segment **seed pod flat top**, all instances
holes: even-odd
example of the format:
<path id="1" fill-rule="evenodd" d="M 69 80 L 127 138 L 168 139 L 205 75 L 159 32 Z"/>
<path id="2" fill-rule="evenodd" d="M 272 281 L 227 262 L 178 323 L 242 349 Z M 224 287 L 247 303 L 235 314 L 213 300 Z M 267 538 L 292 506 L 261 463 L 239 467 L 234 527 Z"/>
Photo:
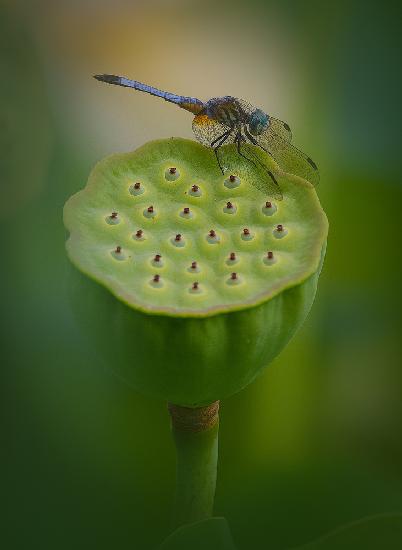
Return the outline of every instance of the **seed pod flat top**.
<path id="1" fill-rule="evenodd" d="M 117 297 L 129 306 L 145 312 L 185 317 L 203 317 L 246 308 L 265 302 L 286 289 L 300 284 L 318 269 L 327 234 L 327 221 L 314 189 L 303 179 L 282 172 L 273 160 L 264 153 L 264 163 L 271 167 L 279 183 L 283 199 L 277 201 L 258 185 L 259 171 L 251 164 L 244 165 L 237 157 L 234 146 L 225 147 L 225 157 L 231 168 L 223 176 L 216 165 L 212 151 L 193 141 L 172 138 L 152 142 L 131 153 L 110 156 L 95 167 L 85 188 L 69 199 L 64 210 L 65 224 L 70 233 L 67 245 L 69 257 L 79 270 L 106 287 Z"/>

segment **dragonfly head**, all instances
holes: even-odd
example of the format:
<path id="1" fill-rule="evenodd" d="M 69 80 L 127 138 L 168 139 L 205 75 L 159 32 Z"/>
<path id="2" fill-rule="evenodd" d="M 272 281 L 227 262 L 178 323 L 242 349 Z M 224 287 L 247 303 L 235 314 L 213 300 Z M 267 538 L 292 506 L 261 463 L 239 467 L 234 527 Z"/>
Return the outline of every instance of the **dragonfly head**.
<path id="1" fill-rule="evenodd" d="M 269 116 L 260 109 L 257 109 L 250 114 L 249 127 L 251 134 L 255 135 L 259 135 L 266 130 L 269 124 Z"/>

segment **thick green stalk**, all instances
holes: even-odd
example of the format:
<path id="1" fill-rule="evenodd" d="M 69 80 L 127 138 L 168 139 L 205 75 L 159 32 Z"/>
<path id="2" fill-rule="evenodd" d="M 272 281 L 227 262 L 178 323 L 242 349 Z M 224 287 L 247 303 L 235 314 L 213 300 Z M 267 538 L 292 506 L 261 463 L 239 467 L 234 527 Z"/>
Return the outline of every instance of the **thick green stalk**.
<path id="1" fill-rule="evenodd" d="M 189 408 L 169 404 L 169 409 L 172 419 L 172 432 L 176 447 L 177 457 L 176 494 L 174 512 L 174 523 L 176 527 L 185 524 L 206 519 L 212 516 L 217 472 L 219 416 L 219 401 L 207 406 L 198 408 Z"/>

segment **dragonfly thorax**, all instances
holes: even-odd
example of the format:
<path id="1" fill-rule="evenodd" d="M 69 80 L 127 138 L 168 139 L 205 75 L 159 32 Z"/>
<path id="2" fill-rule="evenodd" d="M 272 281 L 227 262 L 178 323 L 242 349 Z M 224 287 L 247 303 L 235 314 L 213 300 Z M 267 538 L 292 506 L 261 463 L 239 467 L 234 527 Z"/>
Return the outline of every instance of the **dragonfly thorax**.
<path id="1" fill-rule="evenodd" d="M 210 118 L 218 121 L 228 127 L 235 127 L 242 123 L 246 122 L 248 116 L 237 99 L 231 96 L 225 96 L 223 97 L 210 99 L 205 105 L 204 113 Z"/>
<path id="2" fill-rule="evenodd" d="M 269 118 L 267 114 L 260 109 L 256 109 L 250 116 L 249 121 L 249 129 L 251 134 L 257 136 L 261 134 L 268 128 L 269 122 Z"/>

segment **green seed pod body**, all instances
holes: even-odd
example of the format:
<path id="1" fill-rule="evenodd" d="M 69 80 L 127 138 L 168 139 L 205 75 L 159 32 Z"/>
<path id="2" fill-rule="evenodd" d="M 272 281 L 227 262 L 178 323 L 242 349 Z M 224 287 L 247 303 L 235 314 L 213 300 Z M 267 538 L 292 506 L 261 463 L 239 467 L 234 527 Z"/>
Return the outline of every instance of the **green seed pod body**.
<path id="1" fill-rule="evenodd" d="M 70 259 L 76 267 L 71 276 L 75 308 L 86 333 L 95 339 L 96 345 L 113 370 L 139 390 L 184 406 L 201 406 L 231 395 L 246 386 L 283 348 L 304 320 L 312 304 L 325 251 L 327 221 L 314 191 L 302 179 L 282 173 L 271 159 L 263 158 L 276 172 L 284 200 L 272 203 L 267 192 L 252 183 L 258 176 L 253 167 L 238 164 L 235 169 L 236 188 L 226 184 L 229 176 L 219 174 L 212 152 L 196 143 L 179 138 L 153 142 L 132 153 L 110 157 L 95 168 L 85 189 L 71 198 L 65 206 L 65 224 L 70 233 L 67 248 Z"/>

